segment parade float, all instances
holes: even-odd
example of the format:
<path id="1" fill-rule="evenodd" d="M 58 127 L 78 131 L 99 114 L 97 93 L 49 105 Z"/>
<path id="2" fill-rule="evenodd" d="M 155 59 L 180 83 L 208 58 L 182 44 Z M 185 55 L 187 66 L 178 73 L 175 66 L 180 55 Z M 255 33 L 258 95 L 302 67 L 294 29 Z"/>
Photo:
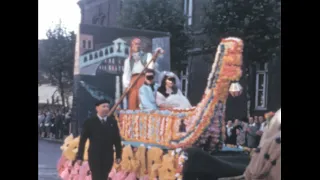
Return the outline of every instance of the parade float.
<path id="1" fill-rule="evenodd" d="M 120 110 L 115 113 L 123 143 L 123 149 L 122 160 L 120 164 L 115 164 L 109 175 L 110 179 L 153 179 L 157 178 L 161 180 L 182 179 L 182 174 L 183 166 L 188 157 L 184 149 L 191 147 L 199 147 L 208 152 L 222 150 L 225 137 L 225 123 L 224 118 L 226 107 L 226 102 L 229 95 L 235 97 L 240 95 L 242 88 L 238 82 L 242 74 L 242 61 L 243 41 L 238 38 L 230 37 L 222 40 L 217 47 L 217 51 L 213 63 L 211 71 L 209 75 L 203 97 L 200 102 L 196 106 L 189 109 L 170 109 L 150 111 L 142 110 Z M 79 137 L 74 138 L 72 135 L 67 138 L 61 147 L 62 155 L 58 163 L 58 170 L 59 174 L 62 179 L 91 179 L 90 172 L 87 162 L 84 162 L 80 168 L 77 164 L 72 167 L 72 161 L 74 161 L 77 151 L 79 141 Z M 85 152 L 83 160 L 87 160 L 87 155 Z M 88 148 L 90 142 L 87 142 L 86 148 Z M 117 103 L 111 110 L 115 110 Z"/>

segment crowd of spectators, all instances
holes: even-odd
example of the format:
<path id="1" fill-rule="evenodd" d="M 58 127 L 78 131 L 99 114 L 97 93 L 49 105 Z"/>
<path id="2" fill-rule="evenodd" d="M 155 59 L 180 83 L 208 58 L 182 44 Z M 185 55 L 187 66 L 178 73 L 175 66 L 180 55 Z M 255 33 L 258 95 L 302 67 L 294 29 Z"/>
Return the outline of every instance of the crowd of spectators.
<path id="1" fill-rule="evenodd" d="M 39 136 L 43 138 L 48 138 L 63 139 L 65 135 L 66 136 L 69 135 L 70 123 L 71 118 L 70 113 L 71 115 L 70 111 L 66 113 L 63 112 L 63 110 L 57 110 L 51 109 L 53 110 L 40 110 L 38 116 L 38 128 Z"/>
<path id="2" fill-rule="evenodd" d="M 260 139 L 263 133 L 265 125 L 265 118 L 262 116 L 256 116 L 252 117 L 249 117 L 248 120 L 244 118 L 241 122 L 239 119 L 235 119 L 234 121 L 230 120 L 227 122 L 226 129 L 226 139 L 225 144 L 229 144 L 239 146 L 245 146 L 251 148 L 255 148 L 259 145 Z"/>

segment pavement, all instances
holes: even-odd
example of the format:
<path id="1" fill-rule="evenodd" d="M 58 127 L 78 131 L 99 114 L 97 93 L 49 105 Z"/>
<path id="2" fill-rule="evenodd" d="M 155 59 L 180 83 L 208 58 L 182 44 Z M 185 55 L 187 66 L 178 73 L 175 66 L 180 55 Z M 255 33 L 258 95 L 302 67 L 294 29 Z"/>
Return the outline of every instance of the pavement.
<path id="1" fill-rule="evenodd" d="M 61 139 L 47 138 L 40 138 L 43 140 L 51 142 L 63 143 L 63 140 Z"/>
<path id="2" fill-rule="evenodd" d="M 45 139 L 38 139 L 38 179 L 41 180 L 61 180 L 58 176 L 56 166 L 61 154 L 60 145 L 61 147 L 62 142 L 57 141 L 53 141 Z"/>

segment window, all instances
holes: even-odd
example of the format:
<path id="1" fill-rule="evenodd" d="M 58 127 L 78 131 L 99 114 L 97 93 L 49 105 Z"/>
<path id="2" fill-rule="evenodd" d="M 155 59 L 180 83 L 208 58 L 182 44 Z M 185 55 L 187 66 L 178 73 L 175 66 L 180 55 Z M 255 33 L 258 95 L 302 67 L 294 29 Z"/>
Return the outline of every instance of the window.
<path id="1" fill-rule="evenodd" d="M 87 62 L 87 56 L 85 56 L 84 59 L 84 63 Z"/>
<path id="2" fill-rule="evenodd" d="M 181 71 L 180 74 L 182 93 L 186 96 L 188 95 L 188 74 L 189 76 L 188 69 L 188 65 L 185 69 L 185 71 Z"/>
<path id="3" fill-rule="evenodd" d="M 88 49 L 91 49 L 91 42 L 92 41 L 88 40 Z"/>
<path id="4" fill-rule="evenodd" d="M 113 51 L 113 47 L 110 47 L 110 52 L 112 55 Z"/>
<path id="5" fill-rule="evenodd" d="M 102 57 L 103 56 L 103 52 L 102 49 L 99 53 L 99 57 Z"/>
<path id="6" fill-rule="evenodd" d="M 184 0 L 184 15 L 187 16 L 187 25 L 190 26 L 192 25 L 193 15 L 193 0 Z"/>
<path id="7" fill-rule="evenodd" d="M 121 50 L 121 43 L 118 43 L 118 47 L 117 52 L 119 52 L 120 54 Z"/>
<path id="8" fill-rule="evenodd" d="M 266 63 L 258 63 L 256 66 L 256 81 L 255 100 L 255 109 L 258 110 L 266 110 L 267 108 L 267 88 L 268 82 L 268 64 Z"/>
<path id="9" fill-rule="evenodd" d="M 82 47 L 85 48 L 86 48 L 86 40 L 83 40 L 82 43 Z"/>
<path id="10" fill-rule="evenodd" d="M 105 55 L 108 55 L 109 53 L 107 47 L 105 50 Z"/>
<path id="11" fill-rule="evenodd" d="M 91 53 L 89 56 L 89 60 L 92 60 L 93 59 L 93 55 Z"/>
<path id="12" fill-rule="evenodd" d="M 95 59 L 98 58 L 98 54 L 99 53 L 95 52 L 94 57 Z"/>

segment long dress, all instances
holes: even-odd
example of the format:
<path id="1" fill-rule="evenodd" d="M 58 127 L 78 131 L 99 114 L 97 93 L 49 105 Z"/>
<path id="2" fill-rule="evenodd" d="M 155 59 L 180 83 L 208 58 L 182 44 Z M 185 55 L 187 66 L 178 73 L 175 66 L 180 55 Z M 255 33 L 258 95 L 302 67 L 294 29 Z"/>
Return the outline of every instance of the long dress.
<path id="1" fill-rule="evenodd" d="M 173 106 L 175 110 L 176 109 L 183 109 L 190 108 L 192 107 L 188 99 L 184 96 L 180 90 L 179 88 L 176 94 L 171 94 L 166 98 L 163 94 L 158 91 L 157 90 L 156 98 L 156 102 L 158 106 L 162 105 L 166 105 Z"/>

